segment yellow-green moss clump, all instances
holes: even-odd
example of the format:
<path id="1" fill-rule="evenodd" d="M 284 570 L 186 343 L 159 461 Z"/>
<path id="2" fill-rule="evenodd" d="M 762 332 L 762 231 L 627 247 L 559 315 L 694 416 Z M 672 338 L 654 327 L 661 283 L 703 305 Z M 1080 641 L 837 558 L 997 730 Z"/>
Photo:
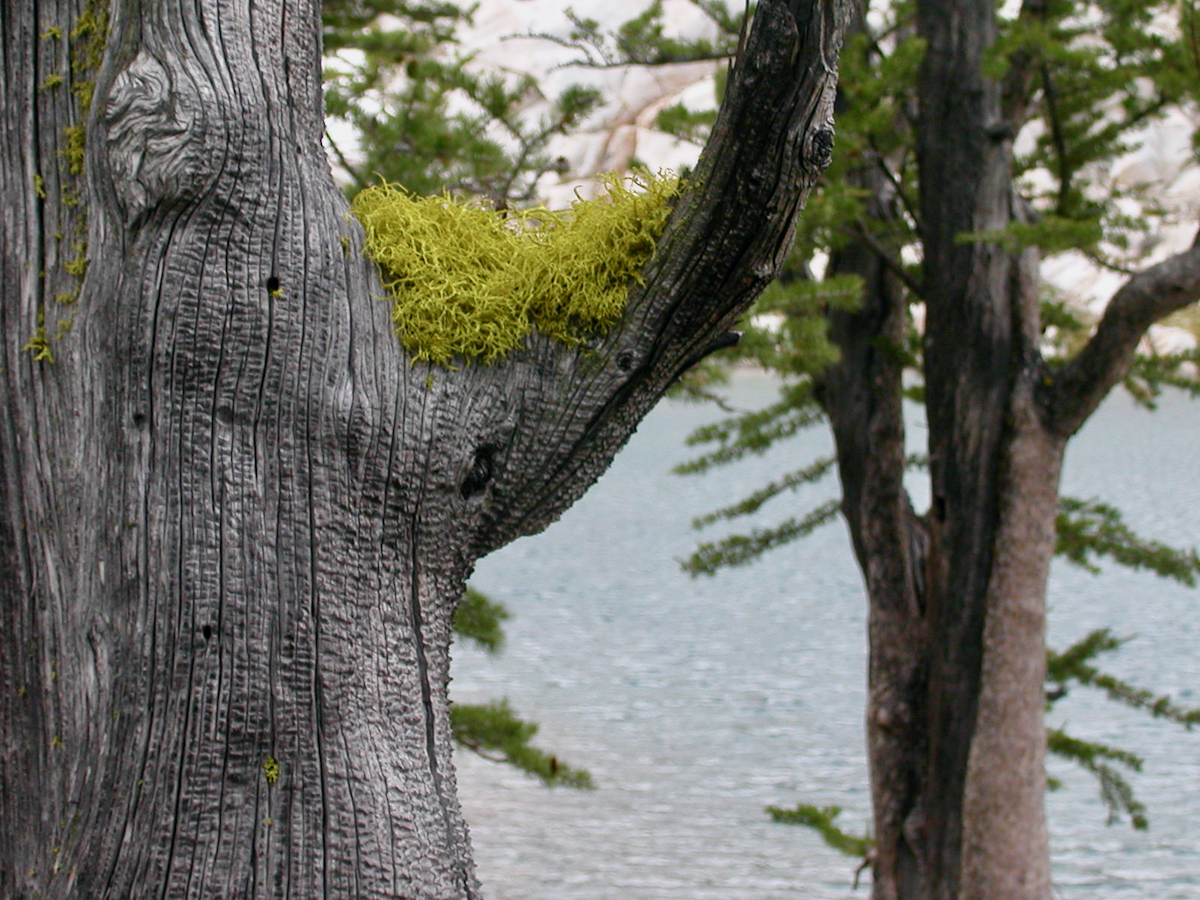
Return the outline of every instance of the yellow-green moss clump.
<path id="1" fill-rule="evenodd" d="M 498 212 L 480 203 L 447 196 L 419 198 L 391 185 L 369 188 L 356 195 L 351 207 L 366 231 L 366 253 L 377 262 L 394 301 L 393 318 L 399 339 L 415 359 L 446 365 L 456 356 L 490 362 L 511 352 L 533 328 L 569 345 L 611 327 L 623 314 L 628 289 L 650 257 L 669 214 L 669 199 L 680 190 L 677 177 L 642 174 L 626 179 L 614 174 L 600 176 L 606 192 L 596 200 L 576 201 L 569 211 L 555 212 L 540 208 L 518 212 Z"/>

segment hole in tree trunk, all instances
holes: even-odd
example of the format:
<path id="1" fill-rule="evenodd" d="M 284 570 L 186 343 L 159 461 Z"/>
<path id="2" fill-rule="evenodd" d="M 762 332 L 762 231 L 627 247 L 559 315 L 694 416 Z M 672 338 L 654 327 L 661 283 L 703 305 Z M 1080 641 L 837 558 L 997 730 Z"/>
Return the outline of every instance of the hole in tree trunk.
<path id="1" fill-rule="evenodd" d="M 460 486 L 460 494 L 465 500 L 483 493 L 493 476 L 493 463 L 497 447 L 485 445 L 477 449 L 470 471 Z"/>

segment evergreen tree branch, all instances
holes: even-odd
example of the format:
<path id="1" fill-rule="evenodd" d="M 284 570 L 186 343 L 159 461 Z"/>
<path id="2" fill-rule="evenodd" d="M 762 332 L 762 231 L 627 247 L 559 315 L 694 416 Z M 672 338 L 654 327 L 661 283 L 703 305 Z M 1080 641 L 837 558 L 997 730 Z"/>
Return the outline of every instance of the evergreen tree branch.
<path id="1" fill-rule="evenodd" d="M 584 789 L 594 789 L 592 778 L 587 771 L 570 767 L 554 756 L 531 746 L 529 742 L 538 730 L 537 725 L 520 720 L 515 716 L 506 699 L 479 705 L 454 703 L 451 707 L 451 729 L 456 742 L 490 761 L 507 763 L 539 779 L 549 786 L 567 786 Z"/>
<path id="2" fill-rule="evenodd" d="M 1200 575 L 1200 559 L 1195 550 L 1185 550 L 1140 537 L 1125 524 L 1119 510 L 1094 500 L 1085 501 L 1061 496 L 1056 521 L 1056 554 L 1094 573 L 1100 570 L 1090 561 L 1094 557 L 1107 557 L 1129 568 L 1150 570 L 1161 577 L 1169 578 L 1189 586 L 1195 586 Z"/>
<path id="3" fill-rule="evenodd" d="M 717 542 L 700 544 L 695 554 L 680 562 L 685 571 L 692 575 L 712 575 L 722 568 L 748 564 L 769 550 L 808 535 L 817 528 L 833 520 L 840 513 L 841 503 L 837 500 L 832 500 L 818 507 L 800 519 L 791 518 L 775 528 L 756 529 L 747 535 L 733 535 Z"/>
<path id="4" fill-rule="evenodd" d="M 664 34 L 662 0 L 655 0 L 643 13 L 628 21 L 615 32 L 604 32 L 595 20 L 584 18 L 568 7 L 566 14 L 574 27 L 568 37 L 545 33 L 531 33 L 522 36 L 545 40 L 580 53 L 582 57 L 564 63 L 562 67 L 578 67 L 596 69 L 620 68 L 632 66 L 656 66 L 706 61 L 711 62 L 728 61 L 741 46 L 734 42 L 741 28 L 741 18 L 718 12 L 715 5 L 692 2 L 719 26 L 719 34 L 716 43 L 705 40 L 682 41 L 670 38 Z"/>
<path id="5" fill-rule="evenodd" d="M 1056 175 L 1059 183 L 1056 210 L 1058 214 L 1065 215 L 1071 188 L 1072 172 L 1068 161 L 1069 157 L 1062 118 L 1059 112 L 1059 102 L 1058 95 L 1048 62 L 1043 62 L 1041 69 L 1042 82 L 1047 112 L 1047 123 L 1054 148 L 1057 167 Z"/>
<path id="6" fill-rule="evenodd" d="M 781 400 L 763 409 L 741 414 L 733 418 L 697 429 L 687 439 L 687 443 L 693 446 L 703 443 L 717 443 L 718 447 L 698 458 L 676 466 L 672 472 L 676 474 L 700 474 L 717 465 L 721 465 L 753 455 L 762 455 L 778 441 L 787 438 L 824 419 L 824 413 L 813 399 L 811 383 L 806 381 L 783 389 Z"/>
<path id="7" fill-rule="evenodd" d="M 723 519 L 730 519 L 752 514 L 757 511 L 770 500 L 787 491 L 793 491 L 803 485 L 817 482 L 831 471 L 836 462 L 835 457 L 824 457 L 817 460 L 809 466 L 786 475 L 782 478 L 767 485 L 736 504 L 719 509 L 694 519 L 692 524 L 694 528 L 702 528 Z"/>
<path id="8" fill-rule="evenodd" d="M 492 655 L 498 654 L 502 648 L 504 637 L 501 623 L 510 617 L 507 609 L 499 603 L 493 601 L 477 590 L 468 587 L 455 612 L 453 620 L 454 631 L 460 637 L 470 641 L 486 652 Z"/>
<path id="9" fill-rule="evenodd" d="M 1136 358 L 1125 380 L 1126 387 L 1132 391 L 1140 404 L 1151 409 L 1156 408 L 1155 400 L 1164 386 L 1171 386 L 1186 392 L 1193 397 L 1200 397 L 1200 348 L 1175 353 L 1143 355 Z"/>
<path id="10" fill-rule="evenodd" d="M 1166 719 L 1189 729 L 1200 723 L 1200 708 L 1181 707 L 1169 696 L 1156 694 L 1101 671 L 1090 663 L 1099 654 L 1115 650 L 1126 641 L 1117 638 L 1107 629 L 1100 629 L 1090 633 L 1062 652 L 1047 651 L 1047 681 L 1057 687 L 1051 692 L 1055 700 L 1067 694 L 1071 683 L 1103 690 L 1111 699 L 1133 708 L 1148 712 L 1152 717 Z"/>
<path id="11" fill-rule="evenodd" d="M 1061 729 L 1047 729 L 1047 752 L 1076 763 L 1094 775 L 1099 783 L 1102 800 L 1109 809 L 1109 825 L 1118 820 L 1122 814 L 1128 815 L 1133 827 L 1138 830 L 1145 830 L 1148 826 L 1144 805 L 1137 799 L 1129 782 L 1111 763 L 1117 763 L 1137 772 L 1141 770 L 1143 762 L 1141 758 L 1124 750 L 1100 743 L 1081 740 L 1067 735 Z"/>
<path id="12" fill-rule="evenodd" d="M 840 807 L 832 806 L 822 808 L 807 804 L 800 804 L 792 810 L 774 806 L 767 806 L 766 811 L 777 823 L 803 825 L 816 830 L 828 846 L 845 854 L 861 858 L 869 858 L 874 842 L 868 837 L 851 835 L 837 826 L 834 820 L 842 811 Z"/>

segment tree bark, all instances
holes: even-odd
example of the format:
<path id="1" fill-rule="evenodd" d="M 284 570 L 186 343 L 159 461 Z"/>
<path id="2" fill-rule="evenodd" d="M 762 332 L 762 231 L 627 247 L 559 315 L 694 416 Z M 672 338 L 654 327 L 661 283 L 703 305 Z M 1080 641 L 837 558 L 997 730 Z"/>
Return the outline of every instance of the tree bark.
<path id="1" fill-rule="evenodd" d="M 830 274 L 858 276 L 862 284 L 862 302 L 859 310 L 830 313 L 830 339 L 840 350 L 840 360 L 821 377 L 818 396 L 828 415 L 836 446 L 844 516 L 863 577 L 868 601 L 868 697 L 866 713 L 867 750 L 874 820 L 873 897 L 882 900 L 919 897 L 924 874 L 919 867 L 918 846 L 905 826 L 921 795 L 926 742 L 924 716 L 927 667 L 924 651 L 925 568 L 928 536 L 905 491 L 906 457 L 902 384 L 904 365 L 900 350 L 909 326 L 906 297 L 878 251 L 862 238 L 831 254 Z M 894 215 L 890 185 L 875 166 L 850 173 L 855 186 L 868 193 L 870 219 L 888 222 Z"/>
<path id="2" fill-rule="evenodd" d="M 536 335 L 502 365 L 412 366 L 391 331 L 390 311 L 321 151 L 319 3 L 256 3 L 27 0 L 2 6 L 0 192 L 4 211 L 0 306 L 4 334 L 0 442 L 0 896 L 16 898 L 471 898 L 479 895 L 455 790 L 446 694 L 451 613 L 475 558 L 553 520 L 596 479 L 669 383 L 715 345 L 773 274 L 790 240 L 792 217 L 829 157 L 836 58 L 847 10 L 842 0 L 761 2 L 716 128 L 620 326 L 584 347 L 569 349 Z"/>
<path id="3" fill-rule="evenodd" d="M 918 83 L 916 122 L 924 277 L 910 299 L 926 303 L 924 366 L 932 502 L 927 514 L 915 516 L 903 485 L 905 472 L 900 345 L 907 315 L 890 247 L 869 233 L 831 255 L 830 272 L 860 276 L 864 298 L 860 310 L 830 314 L 831 336 L 842 357 L 821 379 L 820 398 L 830 418 L 838 453 L 844 511 L 868 595 L 870 655 L 867 733 L 874 814 L 874 900 L 1047 900 L 1051 889 L 1045 809 L 1045 590 L 1054 537 L 1058 482 L 1065 443 L 1128 370 L 1139 338 L 1153 321 L 1200 298 L 1200 249 L 1193 247 L 1133 277 L 1114 297 L 1094 336 L 1076 358 L 1054 370 L 1041 359 L 1037 252 L 1015 253 L 969 235 L 999 230 L 1024 213 L 1012 179 L 1011 141 L 1036 104 L 1028 58 L 1014 58 L 1003 85 L 983 77 L 983 63 L 996 31 L 994 4 L 983 0 L 919 0 L 916 25 L 928 44 Z M 870 167 L 851 175 L 871 199 L 870 218 L 885 222 L 893 215 L 890 183 Z M 1042 0 L 1025 0 L 1021 16 L 1045 16 Z"/>

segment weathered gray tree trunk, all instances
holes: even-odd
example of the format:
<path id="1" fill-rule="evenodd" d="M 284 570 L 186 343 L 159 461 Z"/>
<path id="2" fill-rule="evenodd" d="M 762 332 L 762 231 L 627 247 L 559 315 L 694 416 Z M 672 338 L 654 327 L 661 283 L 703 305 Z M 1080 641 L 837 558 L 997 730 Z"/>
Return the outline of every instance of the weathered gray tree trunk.
<path id="1" fill-rule="evenodd" d="M 1044 806 L 1045 585 L 1053 549 L 1059 473 L 1065 444 L 1128 369 L 1139 338 L 1153 321 L 1200 298 L 1200 250 L 1194 248 L 1133 278 L 1114 298 L 1093 339 L 1075 360 L 1052 371 L 1041 357 L 1036 252 L 1012 255 L 995 244 L 960 239 L 963 234 L 1000 230 L 1022 212 L 1013 187 L 1011 142 L 1036 100 L 1031 76 L 1016 59 L 1003 85 L 983 77 L 983 62 L 996 31 L 992 0 L 919 0 L 917 26 L 928 45 L 915 98 L 924 276 L 916 291 L 926 305 L 924 360 L 932 505 L 918 517 L 907 496 L 900 354 L 908 314 L 894 258 L 876 237 L 853 242 L 832 256 L 832 271 L 859 274 L 865 287 L 862 309 L 831 316 L 831 336 L 843 354 L 819 386 L 837 444 L 844 510 L 869 598 L 870 679 L 867 724 L 874 816 L 874 900 L 1046 900 L 1052 895 Z M 897 199 L 876 166 L 854 174 L 873 199 L 872 217 L 887 221 Z M 1044 2 L 1026 0 L 1022 16 L 1044 15 Z"/>
<path id="2" fill-rule="evenodd" d="M 451 609 L 479 555 L 548 524 L 592 483 L 671 381 L 712 348 L 771 276 L 788 245 L 793 215 L 828 158 L 832 92 L 845 9 L 842 0 L 768 0 L 759 6 L 712 142 L 686 190 L 620 326 L 585 348 L 568 349 L 536 336 L 502 365 L 412 366 L 391 331 L 388 307 L 322 154 L 318 2 L 196 0 L 15 0 L 0 7 L 0 156 L 2 349 L 0 452 L 0 896 L 7 898 L 465 898 L 479 896 L 455 791 L 446 698 Z"/>

